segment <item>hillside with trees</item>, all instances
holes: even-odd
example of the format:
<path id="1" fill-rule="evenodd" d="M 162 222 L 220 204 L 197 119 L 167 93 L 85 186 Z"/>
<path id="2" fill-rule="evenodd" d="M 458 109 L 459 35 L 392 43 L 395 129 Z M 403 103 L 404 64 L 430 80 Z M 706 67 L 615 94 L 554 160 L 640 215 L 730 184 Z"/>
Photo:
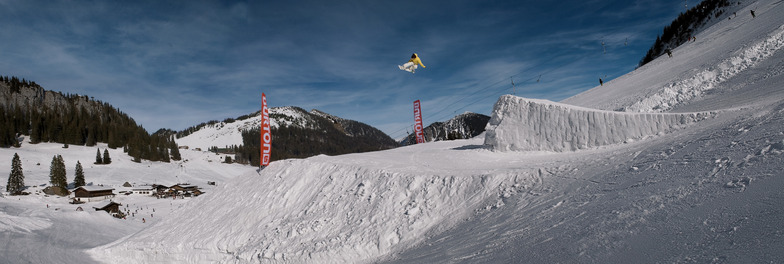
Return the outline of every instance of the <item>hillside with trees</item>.
<path id="1" fill-rule="evenodd" d="M 467 112 L 456 116 L 445 122 L 435 122 L 423 129 L 424 138 L 426 142 L 451 140 L 472 138 L 484 132 L 487 124 L 490 119 L 490 116 L 474 113 Z M 399 142 L 401 146 L 412 145 L 416 144 L 416 134 L 412 133 Z"/>
<path id="2" fill-rule="evenodd" d="M 317 110 L 307 111 L 298 107 L 271 108 L 269 117 L 278 125 L 271 127 L 272 137 L 272 152 L 271 161 L 293 158 L 305 158 L 321 154 L 330 155 L 337 155 L 382 150 L 396 147 L 397 143 L 383 132 L 369 125 L 357 121 L 340 118 Z M 217 129 L 236 122 L 247 122 L 246 125 L 237 126 L 251 129 L 241 129 L 242 144 L 230 146 L 213 146 L 208 150 L 216 152 L 235 154 L 234 162 L 259 166 L 260 146 L 259 112 L 235 118 L 229 118 L 222 122 L 212 121 L 197 125 L 177 133 L 178 137 L 185 137 L 203 129 Z"/>
<path id="3" fill-rule="evenodd" d="M 15 77 L 0 76 L 0 127 L 0 147 L 19 147 L 23 142 L 19 139 L 29 135 L 28 143 L 35 144 L 43 142 L 58 143 L 69 145 L 95 146 L 98 142 L 107 143 L 111 149 L 122 148 L 137 161 L 145 160 L 169 162 L 171 158 L 170 151 L 179 148 L 173 140 L 165 135 L 151 135 L 126 114 L 108 104 L 83 95 L 65 94 L 46 90 L 35 82 Z"/>
<path id="4" fill-rule="evenodd" d="M 655 42 L 643 58 L 639 62 L 640 67 L 666 53 L 667 50 L 671 50 L 691 40 L 700 28 L 704 27 L 711 19 L 718 19 L 724 12 L 724 8 L 731 5 L 730 1 L 726 0 L 705 0 L 683 13 L 682 13 L 669 25 L 664 27 L 662 34 L 658 36 Z"/>

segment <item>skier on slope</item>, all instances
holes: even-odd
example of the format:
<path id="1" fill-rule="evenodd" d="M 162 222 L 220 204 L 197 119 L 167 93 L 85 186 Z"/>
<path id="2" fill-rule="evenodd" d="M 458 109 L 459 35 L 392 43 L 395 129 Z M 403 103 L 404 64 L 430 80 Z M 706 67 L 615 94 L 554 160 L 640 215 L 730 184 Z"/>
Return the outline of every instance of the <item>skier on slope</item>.
<path id="1" fill-rule="evenodd" d="M 422 63 L 420 59 L 416 53 L 415 53 L 411 55 L 411 59 L 406 63 L 401 66 L 400 64 L 399 67 L 402 70 L 414 73 L 417 67 L 417 65 L 421 66 L 424 68 L 426 68 Z"/>

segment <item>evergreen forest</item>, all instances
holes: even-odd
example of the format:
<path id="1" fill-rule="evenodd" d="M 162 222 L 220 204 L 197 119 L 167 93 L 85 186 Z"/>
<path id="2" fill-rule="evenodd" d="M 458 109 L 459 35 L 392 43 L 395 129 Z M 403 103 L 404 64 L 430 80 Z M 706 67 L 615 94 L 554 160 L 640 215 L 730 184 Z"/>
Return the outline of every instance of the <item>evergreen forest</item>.
<path id="1" fill-rule="evenodd" d="M 172 158 L 179 159 L 176 144 L 171 136 L 156 134 L 151 135 L 126 114 L 108 104 L 83 95 L 69 94 L 47 91 L 34 82 L 14 77 L 0 76 L 0 135 L 0 147 L 18 147 L 24 143 L 36 144 L 44 142 L 57 143 L 68 145 L 95 146 L 98 142 L 107 143 L 111 149 L 121 148 L 138 162 L 144 160 L 169 162 Z M 25 142 L 21 141 L 26 136 Z"/>
<path id="2" fill-rule="evenodd" d="M 724 13 L 722 8 L 732 5 L 729 0 L 705 0 L 685 12 L 680 14 L 670 25 L 664 27 L 663 32 L 659 35 L 654 43 L 643 58 L 638 62 L 640 67 L 666 53 L 667 50 L 673 49 L 693 39 L 697 29 L 704 25 L 711 17 L 717 18 Z"/>

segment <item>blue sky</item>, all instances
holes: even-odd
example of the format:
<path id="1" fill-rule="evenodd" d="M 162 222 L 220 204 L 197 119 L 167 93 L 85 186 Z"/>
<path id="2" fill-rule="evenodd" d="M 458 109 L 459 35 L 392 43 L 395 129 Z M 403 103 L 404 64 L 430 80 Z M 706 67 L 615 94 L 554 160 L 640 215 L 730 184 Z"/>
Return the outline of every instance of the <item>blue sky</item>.
<path id="1" fill-rule="evenodd" d="M 298 106 L 307 110 L 316 109 L 345 118 L 360 121 L 379 128 L 394 138 L 400 138 L 413 123 L 412 101 L 421 99 L 424 123 L 443 121 L 466 111 L 489 114 L 498 96 L 512 93 L 511 80 L 515 82 L 515 95 L 558 101 L 598 85 L 598 78 L 611 79 L 632 71 L 663 28 L 695 1 L 596 1 L 592 0 L 536 1 L 366 1 L 130 1 L 48 1 L 0 0 L 0 75 L 15 76 L 34 81 L 49 90 L 88 95 L 113 105 L 129 115 L 151 132 L 164 128 L 179 130 L 204 122 L 248 114 L 259 110 L 261 92 L 266 93 L 271 106 Z M 426 67 L 412 74 L 398 70 L 397 66 L 406 62 L 413 52 L 418 53 Z"/>

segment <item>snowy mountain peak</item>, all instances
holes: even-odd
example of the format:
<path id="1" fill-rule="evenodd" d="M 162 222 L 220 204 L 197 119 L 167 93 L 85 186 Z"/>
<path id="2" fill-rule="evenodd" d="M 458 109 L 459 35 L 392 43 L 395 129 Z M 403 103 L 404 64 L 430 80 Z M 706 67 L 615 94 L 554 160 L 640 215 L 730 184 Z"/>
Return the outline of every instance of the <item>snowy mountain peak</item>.
<path id="1" fill-rule="evenodd" d="M 299 107 L 291 106 L 284 107 L 273 107 L 269 109 L 269 114 L 273 131 L 284 127 L 290 128 L 294 127 L 317 131 L 334 128 L 349 136 L 370 138 L 371 141 L 377 141 L 386 146 L 394 146 L 393 140 L 379 130 L 363 123 L 338 117 L 318 110 L 307 111 Z M 204 150 L 214 146 L 221 147 L 239 145 L 243 145 L 242 132 L 258 129 L 261 123 L 260 111 L 246 116 L 221 122 L 215 121 L 198 126 L 186 135 L 176 139 L 177 143 L 182 146 L 188 146 L 194 148 L 200 148 Z M 278 136 L 273 133 L 273 139 Z"/>
<path id="2" fill-rule="evenodd" d="M 431 124 L 423 129 L 426 142 L 437 141 L 472 138 L 485 131 L 485 127 L 490 117 L 485 115 L 470 112 L 466 112 L 456 116 L 444 122 L 435 122 Z M 402 145 L 411 145 L 415 142 L 415 134 L 410 134 L 399 143 Z"/>

